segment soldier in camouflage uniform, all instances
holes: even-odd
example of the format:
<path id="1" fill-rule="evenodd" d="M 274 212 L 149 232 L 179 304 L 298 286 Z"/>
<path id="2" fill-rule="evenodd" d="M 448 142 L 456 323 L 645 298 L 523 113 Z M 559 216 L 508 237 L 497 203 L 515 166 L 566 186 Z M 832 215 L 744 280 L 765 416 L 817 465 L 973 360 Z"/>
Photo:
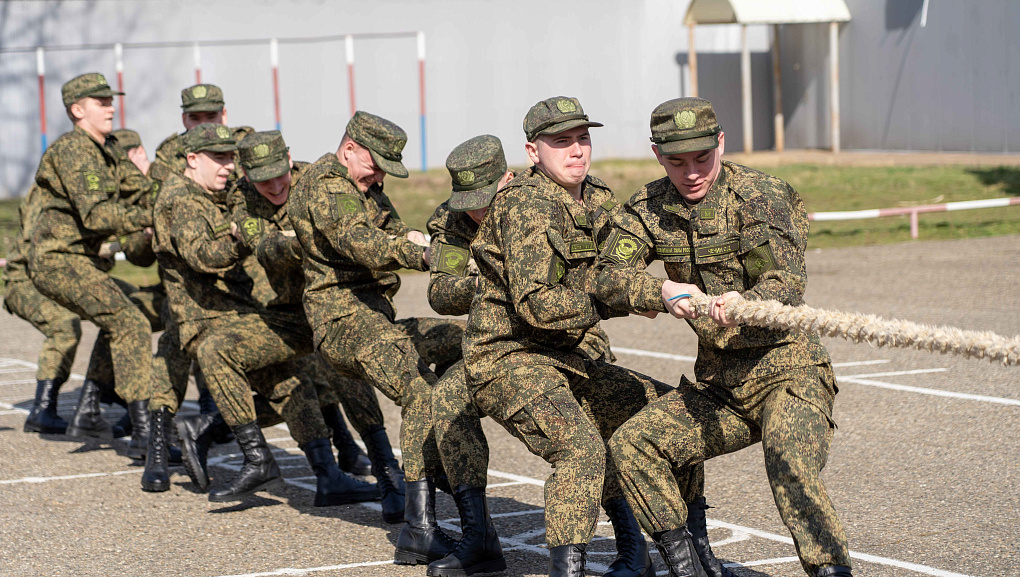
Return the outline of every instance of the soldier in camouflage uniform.
<path id="1" fill-rule="evenodd" d="M 462 537 L 453 551 L 444 558 L 429 564 L 428 575 L 462 575 L 505 570 L 506 565 L 498 538 L 490 518 L 485 492 L 489 449 L 479 420 L 483 415 L 475 406 L 466 383 L 463 361 L 459 361 L 439 379 L 432 391 L 433 424 L 436 440 L 461 518 Z M 451 175 L 453 190 L 450 199 L 439 206 L 427 223 L 430 240 L 430 280 L 428 288 L 429 303 L 437 313 L 445 315 L 464 315 L 468 313 L 478 280 L 478 271 L 470 257 L 470 246 L 493 195 L 514 176 L 508 171 L 501 141 L 494 136 L 483 134 L 457 146 L 447 158 L 446 165 Z"/>
<path id="2" fill-rule="evenodd" d="M 434 512 L 435 477 L 441 465 L 432 432 L 431 386 L 437 378 L 428 365 L 434 363 L 439 374 L 461 357 L 462 322 L 426 318 L 396 320 L 391 297 L 399 287 L 399 277 L 391 271 L 403 267 L 423 271 L 429 269 L 428 246 L 423 234 L 403 224 L 381 187 L 385 173 L 404 178 L 409 175 L 400 158 L 407 134 L 394 123 L 359 110 L 351 119 L 337 151 L 323 155 L 291 191 L 288 213 L 304 254 L 305 290 L 303 300 L 318 350 L 340 373 L 368 381 L 402 407 L 401 444 L 406 480 L 405 523 L 398 538 L 395 561 L 400 564 L 427 563 L 448 555 L 455 542 L 439 529 Z M 383 514 L 387 522 L 399 522 L 398 514 Z M 384 495 L 394 489 L 384 485 L 379 488 Z"/>
<path id="3" fill-rule="evenodd" d="M 78 315 L 43 295 L 37 290 L 29 278 L 27 253 L 30 249 L 32 222 L 39 208 L 40 188 L 33 186 L 19 205 L 19 234 L 8 256 L 4 272 L 5 288 L 4 307 L 7 311 L 29 322 L 46 336 L 38 356 L 36 376 L 37 386 L 34 404 L 24 424 L 24 432 L 37 432 L 45 434 L 64 434 L 68 423 L 57 414 L 57 402 L 60 388 L 68 378 L 81 335 L 80 319 Z"/>
<path id="4" fill-rule="evenodd" d="M 244 454 L 244 466 L 228 487 L 210 492 L 209 499 L 216 502 L 241 500 L 255 492 L 282 483 L 282 476 L 258 426 L 250 389 L 258 391 L 285 420 L 292 436 L 305 450 L 319 480 L 316 505 L 333 505 L 378 498 L 374 486 L 346 477 L 337 467 L 328 443 L 329 431 L 322 419 L 314 389 L 294 362 L 311 352 L 311 333 L 300 306 L 264 306 L 258 294 L 266 289 L 265 271 L 232 234 L 236 227 L 229 218 L 226 187 L 237 147 L 227 126 L 203 123 L 187 132 L 184 143 L 188 150 L 185 178 L 170 177 L 156 202 L 154 246 L 164 272 L 164 284 L 182 340 L 189 354 L 202 366 L 212 394 L 227 424 L 232 428 Z M 171 414 L 168 407 L 157 405 L 154 395 L 149 451 L 141 486 L 149 492 L 169 489 L 165 447 Z"/>
<path id="5" fill-rule="evenodd" d="M 114 112 L 112 97 L 120 93 L 111 90 L 102 74 L 89 73 L 74 78 L 62 87 L 62 98 L 69 116 L 75 122 L 74 130 L 60 137 L 44 154 L 36 175 L 40 198 L 39 212 L 32 227 L 28 271 L 39 292 L 108 332 L 117 393 L 128 403 L 141 403 L 147 399 L 151 372 L 151 340 L 150 323 L 108 274 L 111 261 L 100 255 L 101 246 L 108 237 L 133 233 L 151 225 L 151 213 L 121 203 L 124 170 L 131 164 L 122 151 L 109 140 Z M 99 414 L 99 386 L 83 386 L 78 411 L 68 427 L 68 434 L 110 437 L 109 428 Z"/>
<path id="6" fill-rule="evenodd" d="M 480 272 L 479 285 L 472 303 L 464 343 L 467 379 L 475 404 L 556 469 L 545 484 L 547 542 L 550 553 L 550 575 L 584 575 L 586 546 L 594 534 L 601 500 L 616 531 L 619 556 L 608 573 L 615 576 L 655 574 L 647 547 L 611 467 L 607 470 L 605 442 L 616 428 L 652 400 L 670 389 L 667 385 L 612 364 L 608 344 L 597 323 L 609 313 L 593 296 L 597 250 L 609 231 L 607 224 L 621 209 L 606 185 L 588 174 L 591 149 L 589 127 L 603 125 L 588 120 L 576 98 L 554 97 L 535 104 L 525 117 L 526 150 L 535 166 L 512 180 L 496 195 L 470 249 Z M 593 330 L 604 341 L 602 346 L 592 344 Z"/>
<path id="7" fill-rule="evenodd" d="M 721 159 L 725 140 L 709 101 L 685 97 L 660 104 L 651 115 L 652 150 L 668 176 L 650 183 L 634 195 L 601 253 L 598 298 L 613 308 L 641 313 L 666 312 L 687 320 L 699 337 L 696 386 L 686 386 L 650 404 L 615 433 L 609 446 L 623 479 L 626 495 L 646 532 L 653 536 L 675 575 L 695 574 L 685 522 L 688 510 L 669 471 L 762 442 L 768 476 L 779 512 L 791 532 L 804 569 L 811 577 L 849 577 L 851 573 L 846 537 L 819 476 L 826 460 L 833 432 L 832 407 L 837 389 L 828 354 L 816 335 L 738 325 L 725 316 L 725 303 L 737 299 L 774 299 L 788 305 L 802 305 L 806 279 L 804 255 L 809 225 L 803 203 L 791 186 L 779 179 Z M 720 295 L 712 305 L 711 318 L 697 317 L 685 295 L 702 294 Z M 650 276 L 644 268 L 653 260 L 663 260 L 669 281 Z"/>

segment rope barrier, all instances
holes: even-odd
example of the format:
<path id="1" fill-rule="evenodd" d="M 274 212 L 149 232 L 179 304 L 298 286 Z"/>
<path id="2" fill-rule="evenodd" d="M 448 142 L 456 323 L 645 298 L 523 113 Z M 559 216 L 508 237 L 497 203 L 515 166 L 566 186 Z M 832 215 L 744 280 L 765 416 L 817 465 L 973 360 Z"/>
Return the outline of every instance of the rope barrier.
<path id="1" fill-rule="evenodd" d="M 839 337 L 858 343 L 865 342 L 878 346 L 916 349 L 1001 362 L 1004 366 L 1020 365 L 1020 337 L 1007 338 L 991 332 L 968 331 L 952 327 L 937 327 L 903 320 L 887 319 L 874 315 L 817 309 L 805 305 L 789 306 L 772 300 L 764 301 L 738 300 L 727 303 L 726 316 L 744 324 L 774 329 L 799 331 L 830 337 Z M 692 304 L 699 315 L 707 316 L 715 296 L 696 295 L 691 297 Z"/>

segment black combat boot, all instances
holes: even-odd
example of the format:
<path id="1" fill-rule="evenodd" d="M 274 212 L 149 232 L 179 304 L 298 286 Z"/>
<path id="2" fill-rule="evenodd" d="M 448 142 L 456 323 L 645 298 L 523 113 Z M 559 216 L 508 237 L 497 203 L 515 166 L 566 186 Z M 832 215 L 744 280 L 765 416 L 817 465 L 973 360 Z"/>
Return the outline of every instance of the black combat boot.
<path id="1" fill-rule="evenodd" d="M 329 440 L 324 438 L 313 440 L 301 447 L 305 453 L 311 467 L 317 478 L 317 489 L 313 506 L 320 507 L 334 506 L 365 501 L 380 500 L 380 495 L 377 486 L 354 478 L 340 470 L 335 462 Z"/>
<path id="2" fill-rule="evenodd" d="M 662 558 L 669 570 L 668 577 L 708 577 L 701 564 L 693 543 L 692 537 L 685 526 L 662 533 L 654 540 Z"/>
<path id="3" fill-rule="evenodd" d="M 378 425 L 372 427 L 365 441 L 371 463 L 371 471 L 376 480 L 381 496 L 382 515 L 385 522 L 392 524 L 399 523 L 404 520 L 405 502 L 405 484 L 403 472 L 393 455 L 391 446 L 384 427 Z"/>
<path id="4" fill-rule="evenodd" d="M 447 556 L 456 547 L 456 541 L 447 535 L 438 525 L 435 515 L 435 486 L 431 477 L 422 480 L 406 483 L 406 502 L 404 516 L 405 523 L 398 537 L 395 552 L 394 563 L 400 565 L 428 564 Z"/>
<path id="5" fill-rule="evenodd" d="M 177 432 L 181 447 L 182 460 L 188 475 L 202 493 L 208 491 L 209 481 L 207 462 L 208 451 L 213 441 L 213 430 L 219 427 L 227 427 L 219 411 L 209 414 L 201 414 L 184 417 L 179 416 L 175 419 Z"/>
<path id="6" fill-rule="evenodd" d="M 364 476 L 371 474 L 371 462 L 367 456 L 355 442 L 348 428 L 338 405 L 334 404 L 320 408 L 326 425 L 333 431 L 332 441 L 337 450 L 337 459 L 339 468 L 345 472 L 353 475 Z"/>
<path id="7" fill-rule="evenodd" d="M 112 428 L 104 419 L 101 410 L 100 404 L 101 388 L 99 384 L 91 380 L 87 380 L 83 383 L 77 408 L 66 430 L 66 435 L 73 437 L 90 437 L 109 441 L 113 439 Z"/>
<path id="8" fill-rule="evenodd" d="M 241 469 L 231 482 L 229 486 L 211 491 L 208 499 L 213 502 L 222 502 L 241 501 L 258 491 L 271 489 L 281 485 L 283 481 L 282 473 L 267 445 L 266 441 L 256 421 L 231 428 L 244 455 L 244 462 Z"/>
<path id="9" fill-rule="evenodd" d="M 571 544 L 549 548 L 549 577 L 584 577 L 586 564 L 586 550 L 587 544 Z"/>
<path id="10" fill-rule="evenodd" d="M 617 556 L 604 575 L 608 577 L 654 577 L 655 573 L 654 565 L 649 554 L 649 547 L 631 509 L 626 500 L 621 498 L 608 500 L 604 503 L 604 508 L 610 520 L 614 530 L 617 552 Z"/>
<path id="11" fill-rule="evenodd" d="M 851 568 L 846 566 L 825 566 L 817 569 L 814 574 L 814 577 L 852 577 Z"/>
<path id="12" fill-rule="evenodd" d="M 121 438 L 129 436 L 133 434 L 133 428 L 130 411 L 128 409 L 124 414 L 117 422 L 112 425 L 112 433 L 114 438 Z"/>
<path id="13" fill-rule="evenodd" d="M 147 421 L 148 430 L 147 439 L 147 454 L 145 458 L 145 467 L 141 480 L 142 490 L 149 492 L 161 492 L 169 490 L 170 486 L 169 461 L 169 448 L 170 426 L 174 415 L 165 407 L 149 414 Z M 136 428 L 139 422 L 135 420 Z"/>
<path id="14" fill-rule="evenodd" d="M 462 537 L 452 552 L 445 557 L 429 564 L 426 575 L 433 576 L 465 577 L 478 573 L 500 572 L 506 570 L 506 565 L 499 540 L 490 517 L 484 488 L 459 485 L 453 494 L 460 514 Z"/>
<path id="15" fill-rule="evenodd" d="M 146 459 L 149 444 L 148 439 L 150 432 L 150 414 L 148 410 L 148 399 L 130 402 L 127 410 L 132 424 L 132 433 L 130 442 L 126 450 L 126 456 L 132 459 L 138 460 L 142 460 Z M 164 440 L 169 442 L 169 436 Z"/>
<path id="16" fill-rule="evenodd" d="M 703 568 L 708 577 L 735 577 L 715 556 L 711 548 L 708 535 L 706 516 L 705 512 L 709 507 L 704 496 L 701 496 L 688 506 L 688 518 L 686 524 L 696 551 Z"/>
<path id="17" fill-rule="evenodd" d="M 64 381 L 52 380 L 39 380 L 37 386 L 33 406 L 23 426 L 23 432 L 36 432 L 44 434 L 64 434 L 68 426 L 67 422 L 57 414 L 57 401 L 60 388 Z"/>

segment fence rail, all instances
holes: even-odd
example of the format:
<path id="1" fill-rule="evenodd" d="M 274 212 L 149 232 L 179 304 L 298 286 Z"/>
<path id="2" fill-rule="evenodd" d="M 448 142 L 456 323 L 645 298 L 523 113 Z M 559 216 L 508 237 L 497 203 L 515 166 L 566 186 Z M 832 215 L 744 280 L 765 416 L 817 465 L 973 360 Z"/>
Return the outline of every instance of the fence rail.
<path id="1" fill-rule="evenodd" d="M 919 213 L 942 212 L 976 209 L 1004 207 L 1014 205 L 1020 205 L 1020 198 L 999 198 L 928 205 L 854 211 L 845 211 L 810 213 L 809 220 L 816 221 L 832 221 L 876 218 L 878 217 L 910 215 L 911 239 L 918 239 L 918 217 Z"/>

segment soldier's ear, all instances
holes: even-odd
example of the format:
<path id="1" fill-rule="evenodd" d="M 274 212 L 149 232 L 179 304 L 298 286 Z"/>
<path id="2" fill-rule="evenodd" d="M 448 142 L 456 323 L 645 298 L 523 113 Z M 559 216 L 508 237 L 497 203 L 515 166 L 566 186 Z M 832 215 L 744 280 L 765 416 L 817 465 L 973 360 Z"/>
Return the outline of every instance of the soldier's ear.
<path id="1" fill-rule="evenodd" d="M 539 159 L 537 151 L 537 142 L 526 142 L 525 146 L 526 152 L 529 158 L 533 164 L 538 165 L 539 163 Z"/>
<path id="2" fill-rule="evenodd" d="M 81 105 L 82 99 L 71 104 L 68 108 L 69 117 L 70 115 L 73 121 L 78 121 L 83 119 L 85 114 L 84 108 L 82 104 Z"/>
<path id="3" fill-rule="evenodd" d="M 197 169 L 197 154 L 193 152 L 188 152 L 186 155 L 186 161 L 190 169 Z"/>
<path id="4" fill-rule="evenodd" d="M 224 107 L 221 112 L 221 123 L 226 126 L 229 126 L 228 122 L 227 109 Z"/>

